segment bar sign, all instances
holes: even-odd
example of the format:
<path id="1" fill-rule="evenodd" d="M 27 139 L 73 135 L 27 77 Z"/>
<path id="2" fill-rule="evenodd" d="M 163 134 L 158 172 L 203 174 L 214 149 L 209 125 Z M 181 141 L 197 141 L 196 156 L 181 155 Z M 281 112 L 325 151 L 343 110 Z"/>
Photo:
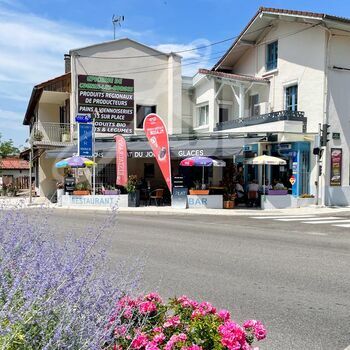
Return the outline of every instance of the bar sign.
<path id="1" fill-rule="evenodd" d="M 80 123 L 78 124 L 79 136 L 78 134 L 79 139 L 78 146 L 79 144 L 78 154 L 81 156 L 88 157 L 92 157 L 93 155 L 93 125 L 90 123 Z"/>

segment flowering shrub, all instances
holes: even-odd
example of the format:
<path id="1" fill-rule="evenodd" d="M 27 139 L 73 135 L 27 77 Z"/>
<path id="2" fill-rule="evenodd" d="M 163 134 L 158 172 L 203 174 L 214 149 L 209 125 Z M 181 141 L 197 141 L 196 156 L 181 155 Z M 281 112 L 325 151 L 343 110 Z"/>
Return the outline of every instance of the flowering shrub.
<path id="1" fill-rule="evenodd" d="M 110 335 L 106 328 L 113 311 L 117 323 L 120 318 L 115 312 L 114 305 L 116 300 L 126 293 L 135 293 L 141 269 L 139 263 L 120 262 L 113 272 L 105 267 L 111 265 L 102 250 L 97 248 L 97 243 L 106 226 L 112 227 L 115 225 L 113 213 L 101 227 L 94 225 L 81 234 L 81 238 L 69 237 L 67 232 L 61 231 L 49 220 L 50 212 L 46 209 L 24 211 L 20 207 L 13 210 L 0 210 L 0 349 L 9 350 L 93 349 L 100 350 L 104 344 L 110 340 Z M 149 313 L 150 309 L 145 305 L 142 310 Z"/>
<path id="2" fill-rule="evenodd" d="M 266 331 L 262 323 L 256 320 L 248 320 L 241 326 L 232 320 L 228 310 L 218 310 L 208 302 L 199 303 L 184 296 L 172 299 L 165 305 L 158 294 L 152 293 L 138 298 L 132 298 L 125 296 L 118 301 L 114 313 L 121 315 L 120 322 L 115 325 L 115 317 L 111 318 L 109 328 L 112 335 L 111 342 L 105 346 L 107 350 L 115 350 L 131 349 L 140 350 L 222 350 L 226 349 L 233 350 L 244 350 L 259 349 L 252 347 L 253 342 L 263 340 L 266 336 Z"/>

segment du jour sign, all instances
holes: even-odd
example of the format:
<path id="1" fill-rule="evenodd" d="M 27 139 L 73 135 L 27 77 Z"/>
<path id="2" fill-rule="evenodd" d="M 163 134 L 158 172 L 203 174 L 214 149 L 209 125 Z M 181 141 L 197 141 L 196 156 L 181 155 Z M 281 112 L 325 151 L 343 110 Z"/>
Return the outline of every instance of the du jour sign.
<path id="1" fill-rule="evenodd" d="M 208 150 L 200 149 L 191 150 L 181 149 L 171 149 L 170 147 L 170 153 L 172 157 L 182 158 L 189 157 L 198 156 L 202 156 L 209 155 L 207 156 L 213 155 L 212 152 L 208 152 Z M 151 150 L 147 151 L 129 151 L 128 153 L 128 157 L 133 158 L 153 158 L 154 156 L 153 152 Z M 209 153 L 211 154 L 206 154 Z"/>

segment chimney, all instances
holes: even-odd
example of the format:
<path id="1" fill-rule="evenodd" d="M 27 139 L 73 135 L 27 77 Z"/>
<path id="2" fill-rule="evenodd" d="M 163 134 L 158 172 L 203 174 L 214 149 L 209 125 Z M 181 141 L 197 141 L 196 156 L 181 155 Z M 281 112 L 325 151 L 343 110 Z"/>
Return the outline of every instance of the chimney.
<path id="1" fill-rule="evenodd" d="M 64 54 L 65 69 L 65 73 L 67 73 L 71 72 L 71 56 L 68 54 Z"/>

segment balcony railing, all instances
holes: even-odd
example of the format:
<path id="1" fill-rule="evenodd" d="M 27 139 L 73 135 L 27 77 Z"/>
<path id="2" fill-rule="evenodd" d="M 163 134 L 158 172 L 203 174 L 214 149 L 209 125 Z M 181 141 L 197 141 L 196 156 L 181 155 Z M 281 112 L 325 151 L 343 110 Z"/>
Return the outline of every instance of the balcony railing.
<path id="1" fill-rule="evenodd" d="M 74 142 L 76 131 L 75 125 L 64 123 L 39 122 L 37 122 L 33 125 L 31 132 L 30 139 L 33 144 L 61 144 L 59 143 L 65 144 Z"/>
<path id="2" fill-rule="evenodd" d="M 216 124 L 215 131 L 219 131 L 231 129 L 251 126 L 268 123 L 279 121 L 299 121 L 303 123 L 303 130 L 306 130 L 306 125 L 307 119 L 304 112 L 298 111 L 283 110 L 281 111 L 273 112 L 251 117 L 239 119 L 236 119 Z"/>

